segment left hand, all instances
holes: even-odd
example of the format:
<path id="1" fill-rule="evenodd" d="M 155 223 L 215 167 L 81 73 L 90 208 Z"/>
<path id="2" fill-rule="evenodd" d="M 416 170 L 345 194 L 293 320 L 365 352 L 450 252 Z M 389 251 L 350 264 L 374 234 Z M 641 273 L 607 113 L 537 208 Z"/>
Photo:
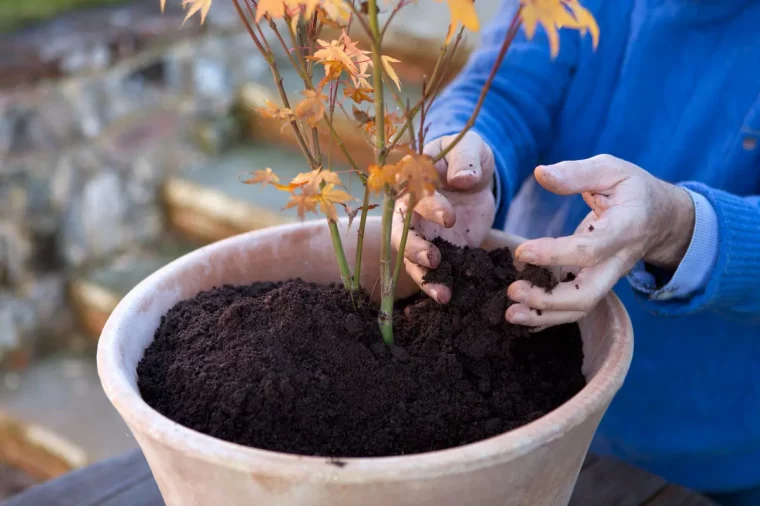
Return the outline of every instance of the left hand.
<path id="1" fill-rule="evenodd" d="M 551 166 L 538 166 L 534 176 L 545 189 L 560 195 L 582 194 L 584 200 L 592 209 L 572 236 L 557 238 L 543 238 L 524 242 L 515 250 L 515 258 L 522 262 L 544 266 L 559 266 L 580 268 L 574 281 L 561 283 L 549 293 L 524 281 L 515 281 L 508 289 L 508 297 L 517 303 L 507 308 L 506 319 L 511 323 L 542 328 L 576 321 L 586 316 L 613 287 L 640 260 L 665 268 L 675 270 L 687 251 L 693 230 L 695 217 L 694 205 L 687 191 L 656 178 L 638 166 L 609 155 L 600 155 L 586 160 L 562 162 Z"/>

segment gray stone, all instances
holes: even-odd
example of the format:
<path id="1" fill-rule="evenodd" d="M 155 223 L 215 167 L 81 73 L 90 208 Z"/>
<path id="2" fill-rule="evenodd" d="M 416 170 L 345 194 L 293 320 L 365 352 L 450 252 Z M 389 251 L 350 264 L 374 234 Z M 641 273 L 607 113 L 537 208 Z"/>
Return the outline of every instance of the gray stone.
<path id="1" fill-rule="evenodd" d="M 4 359 L 8 352 L 12 351 L 21 347 L 25 340 L 25 335 L 27 335 L 34 329 L 36 321 L 33 305 L 29 302 L 23 299 L 16 297 L 9 292 L 0 292 L 0 360 Z"/>

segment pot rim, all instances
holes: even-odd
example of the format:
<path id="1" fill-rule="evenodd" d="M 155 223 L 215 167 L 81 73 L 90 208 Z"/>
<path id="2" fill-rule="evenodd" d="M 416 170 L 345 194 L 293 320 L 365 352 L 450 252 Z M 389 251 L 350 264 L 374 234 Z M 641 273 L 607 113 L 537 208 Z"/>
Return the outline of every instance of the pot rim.
<path id="1" fill-rule="evenodd" d="M 245 233 L 197 249 L 171 262 L 142 281 L 121 300 L 107 321 L 98 344 L 97 357 L 98 372 L 106 395 L 139 440 L 146 435 L 162 444 L 190 457 L 256 474 L 312 482 L 343 483 L 394 480 L 416 480 L 469 471 L 524 455 L 572 430 L 595 412 L 604 410 L 624 381 L 631 361 L 633 349 L 633 333 L 629 317 L 618 297 L 612 291 L 599 303 L 619 317 L 609 330 L 611 342 L 608 353 L 598 371 L 580 392 L 556 409 L 536 420 L 518 428 L 490 438 L 454 448 L 402 456 L 358 458 L 339 458 L 340 466 L 332 458 L 289 454 L 253 448 L 222 440 L 180 425 L 150 407 L 131 384 L 127 376 L 135 376 L 135 371 L 125 371 L 117 342 L 127 338 L 121 331 L 123 321 L 140 316 L 142 299 L 149 297 L 155 286 L 175 270 L 195 264 L 211 254 L 232 248 L 245 247 L 254 235 L 260 241 L 275 240 L 279 235 L 300 227 L 322 225 L 316 221 L 284 225 Z M 502 235 L 506 233 L 494 230 L 490 234 Z"/>

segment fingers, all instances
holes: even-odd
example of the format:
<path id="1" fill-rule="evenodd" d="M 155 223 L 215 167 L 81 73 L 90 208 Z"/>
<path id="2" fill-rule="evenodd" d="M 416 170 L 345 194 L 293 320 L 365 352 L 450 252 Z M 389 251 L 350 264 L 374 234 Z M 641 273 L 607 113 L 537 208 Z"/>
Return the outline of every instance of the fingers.
<path id="1" fill-rule="evenodd" d="M 560 283 L 549 294 L 542 288 L 533 286 L 525 281 L 517 281 L 508 287 L 507 294 L 510 299 L 517 303 L 510 307 L 506 314 L 507 320 L 512 323 L 531 326 L 547 326 L 576 321 L 591 312 L 598 303 L 631 268 L 634 261 L 629 255 L 614 255 L 597 266 L 582 269 L 574 280 Z"/>
<path id="2" fill-rule="evenodd" d="M 536 179 L 543 187 L 552 192 L 561 195 L 570 195 L 588 192 L 592 193 L 609 191 L 628 177 L 631 171 L 632 165 L 624 161 L 608 155 L 599 155 L 589 159 L 574 161 L 566 161 L 551 165 L 537 167 L 534 172 Z"/>
<path id="3" fill-rule="evenodd" d="M 494 157 L 491 149 L 478 135 L 469 131 L 456 146 L 441 160 L 435 165 L 441 175 L 445 173 L 448 188 L 462 191 L 473 191 L 481 189 L 491 183 L 494 172 Z M 445 149 L 456 139 L 456 135 L 441 137 L 425 146 L 424 152 L 430 156 L 435 156 Z"/>
<path id="4" fill-rule="evenodd" d="M 438 284 L 425 284 L 423 279 L 428 270 L 429 269 L 413 263 L 406 259 L 404 259 L 406 270 L 414 282 L 418 284 L 425 293 L 434 300 L 442 304 L 447 304 L 451 299 L 451 290 L 444 285 Z"/>
<path id="5" fill-rule="evenodd" d="M 410 228 L 408 232 L 406 244 L 404 250 L 404 257 L 414 263 L 430 268 L 436 268 L 440 263 L 441 257 L 439 249 L 428 241 L 416 231 Z M 403 226 L 404 218 L 408 210 L 406 202 L 398 202 L 393 217 L 391 241 L 393 247 L 397 252 L 400 248 L 403 231 Z"/>
<path id="6" fill-rule="evenodd" d="M 442 195 L 436 191 L 431 195 L 420 200 L 414 208 L 414 211 L 427 220 L 450 229 L 456 223 L 456 213 L 451 203 Z"/>
<path id="7" fill-rule="evenodd" d="M 514 304 L 507 309 L 505 316 L 510 323 L 522 325 L 536 328 L 530 330 L 537 332 L 546 328 L 562 324 L 576 322 L 586 315 L 578 311 L 556 311 L 548 312 L 538 311 L 521 304 Z"/>
<path id="8" fill-rule="evenodd" d="M 621 227 L 609 227 L 607 219 L 600 219 L 587 227 L 570 236 L 555 238 L 543 238 L 527 241 L 519 246 L 515 252 L 515 257 L 518 261 L 543 266 L 567 266 L 588 267 L 595 266 L 626 246 L 625 230 Z"/>

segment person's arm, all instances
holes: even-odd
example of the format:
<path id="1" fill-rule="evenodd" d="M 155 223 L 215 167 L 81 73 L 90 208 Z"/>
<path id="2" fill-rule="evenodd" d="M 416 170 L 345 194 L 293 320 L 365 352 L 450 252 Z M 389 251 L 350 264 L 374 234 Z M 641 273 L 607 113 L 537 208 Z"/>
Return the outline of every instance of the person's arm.
<path id="1" fill-rule="evenodd" d="M 698 275 L 706 264 L 709 268 L 703 282 L 690 293 L 671 295 L 656 291 L 650 294 L 645 290 L 636 290 L 640 300 L 648 310 L 656 314 L 678 316 L 707 310 L 760 322 L 760 214 L 760 195 L 742 197 L 698 183 L 680 184 L 695 196 L 697 218 L 690 248 L 678 269 L 691 270 Z M 678 270 L 668 284 L 678 289 L 680 284 L 676 279 Z M 699 267 L 689 267 L 699 262 L 699 256 L 704 256 Z M 702 206 L 702 216 L 700 221 L 700 202 Z M 705 204 L 711 206 L 707 210 Z"/>
<path id="2" fill-rule="evenodd" d="M 494 227 L 503 228 L 509 201 L 536 165 L 540 154 L 550 140 L 553 118 L 563 99 L 579 54 L 581 36 L 576 30 L 560 30 L 560 52 L 556 59 L 551 59 L 548 40 L 544 31 L 539 26 L 532 40 L 527 40 L 523 28 L 518 32 L 495 78 L 473 129 L 492 149 L 496 161 L 497 209 Z M 496 59 L 519 1 L 504 0 L 493 22 L 484 30 L 481 44 L 470 58 L 467 65 L 434 103 L 426 121 L 429 126 L 428 141 L 460 132 L 468 121 Z M 583 44 L 591 45 L 590 37 L 586 36 Z"/>

